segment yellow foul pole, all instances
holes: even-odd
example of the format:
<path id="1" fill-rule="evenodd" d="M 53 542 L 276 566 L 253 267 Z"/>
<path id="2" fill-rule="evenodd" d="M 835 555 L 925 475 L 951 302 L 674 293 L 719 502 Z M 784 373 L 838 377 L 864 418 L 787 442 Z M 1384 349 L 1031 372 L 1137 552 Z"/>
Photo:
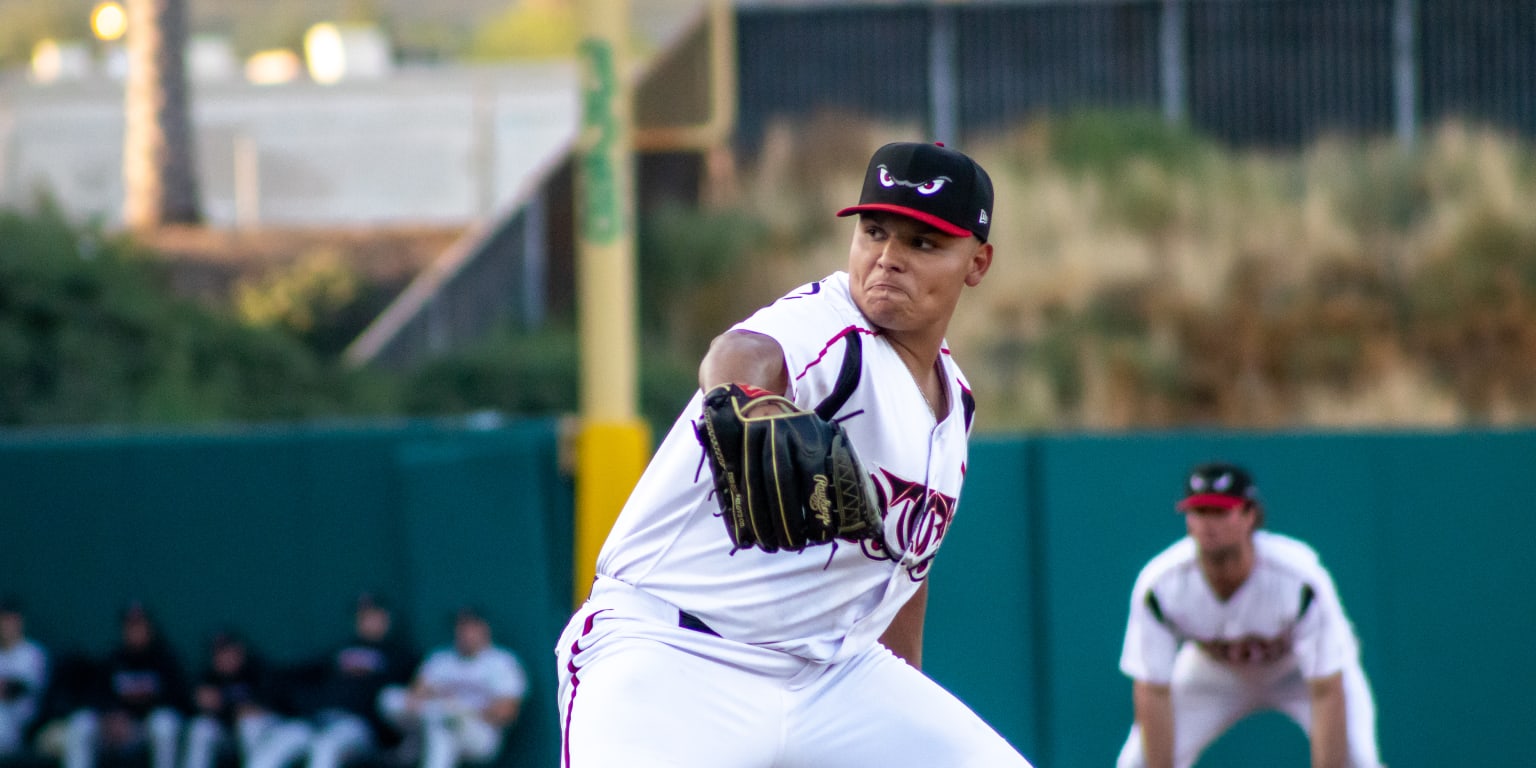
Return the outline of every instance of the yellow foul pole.
<path id="1" fill-rule="evenodd" d="M 582 126 L 577 155 L 577 293 L 581 369 L 580 380 L 581 423 L 576 445 L 574 596 L 577 604 L 585 598 L 594 574 L 597 554 L 622 505 L 638 479 L 649 456 L 648 426 L 637 416 L 637 360 L 632 92 L 628 72 L 628 0 L 579 0 L 584 35 L 580 48 L 582 72 Z"/>

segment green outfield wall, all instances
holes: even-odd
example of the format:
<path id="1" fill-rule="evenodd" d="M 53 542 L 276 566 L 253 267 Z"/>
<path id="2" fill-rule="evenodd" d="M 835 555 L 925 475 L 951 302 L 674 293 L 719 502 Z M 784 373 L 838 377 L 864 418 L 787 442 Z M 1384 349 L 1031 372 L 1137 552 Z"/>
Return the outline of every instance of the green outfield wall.
<path id="1" fill-rule="evenodd" d="M 1183 533 L 1173 506 L 1186 467 L 1213 458 L 1249 464 L 1269 505 L 1269 528 L 1310 541 L 1330 568 L 1362 640 L 1365 666 L 1377 692 L 1383 757 L 1392 767 L 1525 765 L 1524 731 L 1536 720 L 1536 659 L 1523 642 L 1536 634 L 1536 566 L 1526 551 L 1536 535 L 1536 494 L 1530 481 L 1536 431 L 1432 433 L 1181 433 L 977 438 L 960 513 L 934 570 L 925 655 L 929 672 L 967 701 L 1042 768 L 1112 765 L 1131 718 L 1129 685 L 1116 668 L 1131 584 L 1142 563 Z M 424 648 L 448 640 L 448 613 L 461 602 L 485 606 L 497 633 L 528 665 L 534 689 L 505 761 L 515 766 L 554 766 L 558 760 L 552 645 L 570 609 L 572 485 L 553 420 L 474 427 L 457 421 L 147 434 L 0 434 L 0 591 L 18 592 L 29 604 L 34 635 L 56 649 L 103 653 L 114 639 L 116 608 L 129 597 L 149 601 L 186 659 L 198 658 L 207 631 L 234 623 L 278 661 L 303 659 L 345 638 L 352 595 L 365 588 L 394 596 L 409 634 Z M 1298 730 L 1276 714 L 1243 722 L 1205 756 L 1204 768 L 1306 765 L 1306 745 Z"/>
<path id="2" fill-rule="evenodd" d="M 552 645 L 570 610 L 571 493 L 569 477 L 559 468 L 555 423 L 533 422 L 487 429 L 444 423 L 95 436 L 59 434 L 0 437 L 0 590 L 17 592 L 26 600 L 32 634 L 58 652 L 105 653 L 116 639 L 116 611 L 126 599 L 143 599 L 160 618 L 183 659 L 197 669 L 209 631 L 229 623 L 246 631 L 256 646 L 278 662 L 301 661 L 349 638 L 352 601 L 361 590 L 378 591 L 397 604 L 397 624 L 423 649 L 451 641 L 451 612 L 464 603 L 484 609 L 498 639 L 519 655 L 530 673 L 530 702 L 509 744 L 507 758 L 512 765 L 551 766 L 558 764 Z"/>

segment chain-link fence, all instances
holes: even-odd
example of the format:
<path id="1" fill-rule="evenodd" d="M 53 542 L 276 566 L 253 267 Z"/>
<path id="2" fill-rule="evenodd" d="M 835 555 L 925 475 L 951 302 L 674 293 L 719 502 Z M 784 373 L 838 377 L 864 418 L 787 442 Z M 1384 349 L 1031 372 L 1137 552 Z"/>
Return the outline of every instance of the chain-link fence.
<path id="1" fill-rule="evenodd" d="M 1004 128 L 1032 116 L 1088 108 L 1139 108 L 1152 110 L 1237 146 L 1295 146 L 1334 131 L 1352 135 L 1392 134 L 1411 142 L 1424 125 L 1459 116 L 1536 137 L 1536 4 L 1523 0 L 1065 0 L 1057 2 L 867 5 L 816 7 L 752 4 L 740 10 L 741 122 L 737 146 L 751 152 L 771 121 L 832 111 L 922 123 L 935 139 L 950 141 Z"/>

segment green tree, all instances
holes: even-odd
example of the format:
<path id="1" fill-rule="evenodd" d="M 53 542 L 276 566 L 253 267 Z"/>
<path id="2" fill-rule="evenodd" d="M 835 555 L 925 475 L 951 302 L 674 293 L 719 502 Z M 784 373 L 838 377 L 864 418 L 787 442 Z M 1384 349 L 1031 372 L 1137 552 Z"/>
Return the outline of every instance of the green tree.
<path id="1" fill-rule="evenodd" d="M 0 210 L 0 426 L 112 423 L 185 423 L 215 420 L 262 420 L 383 411 L 391 408 L 390 390 L 361 380 L 326 362 L 285 331 L 243 325 L 230 315 L 171 297 L 164 265 L 130 239 L 75 226 L 54 208 L 46 206 L 36 215 Z"/>

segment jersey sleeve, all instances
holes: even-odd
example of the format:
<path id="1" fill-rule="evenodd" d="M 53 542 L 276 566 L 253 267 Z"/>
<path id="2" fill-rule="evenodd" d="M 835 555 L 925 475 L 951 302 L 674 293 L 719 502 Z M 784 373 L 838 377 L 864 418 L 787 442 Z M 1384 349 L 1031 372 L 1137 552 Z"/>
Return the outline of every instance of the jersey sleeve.
<path id="1" fill-rule="evenodd" d="M 491 679 L 487 682 L 493 697 L 522 699 L 527 691 L 527 679 L 525 671 L 515 656 L 508 652 L 499 657 L 498 662 L 492 669 Z"/>
<path id="2" fill-rule="evenodd" d="M 452 662 L 452 651 L 437 650 L 431 653 L 415 672 L 415 679 L 430 686 L 440 686 L 448 679 L 447 671 Z"/>
<path id="3" fill-rule="evenodd" d="M 1323 678 L 1341 671 L 1357 651 L 1353 629 L 1343 610 L 1336 588 L 1329 573 L 1319 564 L 1304 583 L 1298 610 L 1300 614 L 1294 629 L 1293 648 L 1302 675 L 1309 679 Z"/>
<path id="4" fill-rule="evenodd" d="M 48 678 L 48 660 L 46 652 L 36 645 L 24 645 L 25 652 L 20 655 L 21 663 L 18 669 L 14 670 L 16 678 L 26 684 L 29 690 L 34 696 L 45 689 Z"/>
<path id="5" fill-rule="evenodd" d="M 789 386 L 786 395 L 801 408 L 812 408 L 831 391 L 846 347 L 842 342 L 843 335 L 857 332 L 861 324 L 846 308 L 846 286 L 836 276 L 804 285 L 759 310 L 734 326 L 732 330 L 753 332 L 770 337 L 777 342 L 784 357 Z"/>
<path id="6" fill-rule="evenodd" d="M 24 650 L 19 655 L 18 668 L 10 670 L 14 678 L 24 686 L 22 695 L 11 703 L 16 717 L 22 721 L 30 720 L 35 714 L 48 684 L 49 671 L 47 654 L 40 646 L 28 644 L 20 647 Z"/>
<path id="7" fill-rule="evenodd" d="M 1166 621 L 1152 584 L 1144 577 L 1139 579 L 1133 591 L 1120 662 L 1121 672 L 1138 681 L 1165 685 L 1170 682 L 1180 639 Z"/>

